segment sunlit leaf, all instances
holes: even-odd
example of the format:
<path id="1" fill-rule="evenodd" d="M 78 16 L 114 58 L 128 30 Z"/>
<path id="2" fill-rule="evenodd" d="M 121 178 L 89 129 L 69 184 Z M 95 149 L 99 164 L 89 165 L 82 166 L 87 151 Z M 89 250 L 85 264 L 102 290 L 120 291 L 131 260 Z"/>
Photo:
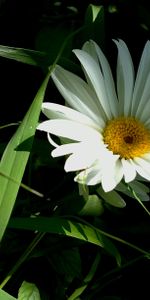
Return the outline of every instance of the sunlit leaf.
<path id="1" fill-rule="evenodd" d="M 99 16 L 99 14 L 102 8 L 102 6 L 98 6 L 91 4 L 90 4 L 87 9 L 86 11 L 85 18 L 85 24 L 87 24 L 95 22 L 96 20 Z"/>
<path id="2" fill-rule="evenodd" d="M 40 300 L 41 298 L 40 299 L 40 294 L 38 289 L 35 284 L 24 281 L 19 289 L 18 298 L 18 300 Z"/>
<path id="3" fill-rule="evenodd" d="M 44 63 L 45 65 L 46 57 L 47 57 L 45 53 L 43 52 L 32 50 L 28 49 L 11 47 L 0 45 L 0 56 L 3 57 L 21 62 L 27 64 L 37 66 L 43 66 Z"/>
<path id="4" fill-rule="evenodd" d="M 17 298 L 15 298 L 6 292 L 4 290 L 0 289 L 0 299 L 3 300 L 17 300 Z"/>
<path id="5" fill-rule="evenodd" d="M 104 7 L 102 6 L 98 6 L 91 4 L 90 4 L 87 9 L 85 16 L 85 23 L 84 21 L 85 27 L 83 35 L 84 41 L 84 42 L 87 40 L 92 39 L 96 42 L 103 48 L 104 46 L 105 39 L 104 20 Z"/>
<path id="6" fill-rule="evenodd" d="M 34 100 L 24 118 L 22 122 L 8 144 L 3 154 L 0 164 L 0 173 L 12 178 L 10 181 L 8 177 L 0 176 L 0 188 L 1 186 L 0 193 L 0 240 L 1 240 L 8 222 L 10 216 L 14 205 L 19 188 L 19 185 L 14 182 L 21 183 L 24 172 L 29 156 L 31 149 L 34 136 L 39 116 L 41 109 L 41 104 L 43 100 L 50 74 L 48 74 L 36 95 Z"/>
<path id="7" fill-rule="evenodd" d="M 54 218 L 39 217 L 35 218 L 12 218 L 10 221 L 8 226 L 11 228 L 25 229 L 28 230 L 43 232 L 52 233 L 56 234 L 69 236 L 73 238 L 76 238 L 83 241 L 94 244 L 103 248 L 111 255 L 115 257 L 119 265 L 120 263 L 120 255 L 118 251 L 112 242 L 106 237 L 97 230 L 93 228 L 90 226 L 73 221 L 68 220 L 63 218 Z"/>

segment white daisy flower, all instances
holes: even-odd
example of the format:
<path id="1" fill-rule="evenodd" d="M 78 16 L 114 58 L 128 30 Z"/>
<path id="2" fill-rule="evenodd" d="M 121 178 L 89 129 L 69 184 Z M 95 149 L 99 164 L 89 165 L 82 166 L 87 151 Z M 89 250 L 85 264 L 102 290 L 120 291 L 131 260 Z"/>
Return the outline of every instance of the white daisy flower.
<path id="1" fill-rule="evenodd" d="M 74 181 L 88 185 L 94 185 L 101 184 L 104 191 L 107 192 L 112 190 L 120 183 L 123 178 L 126 183 L 133 181 L 138 174 L 147 180 L 150 180 L 150 41 L 146 43 L 139 65 L 136 77 L 134 79 L 134 68 L 130 53 L 125 43 L 121 40 L 115 42 L 118 48 L 117 77 L 116 88 L 108 61 L 99 47 L 94 41 L 86 42 L 81 50 L 78 49 L 73 51 L 80 62 L 86 79 L 85 81 L 76 75 L 68 71 L 57 65 L 52 75 L 53 80 L 69 107 L 52 103 L 43 103 L 42 108 L 43 113 L 50 119 L 41 123 L 37 128 L 48 133 L 50 143 L 56 148 L 52 152 L 52 157 L 57 157 L 67 155 L 65 166 L 65 171 L 78 171 Z M 51 134 L 60 137 L 61 145 L 57 145 L 51 138 Z M 64 137 L 68 142 L 62 143 Z"/>

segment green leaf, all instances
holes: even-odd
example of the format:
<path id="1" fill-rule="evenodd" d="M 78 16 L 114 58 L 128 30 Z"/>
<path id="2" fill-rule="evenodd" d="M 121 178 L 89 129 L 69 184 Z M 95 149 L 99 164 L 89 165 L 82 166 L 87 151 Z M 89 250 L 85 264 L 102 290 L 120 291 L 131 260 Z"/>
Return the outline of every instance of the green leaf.
<path id="1" fill-rule="evenodd" d="M 149 191 L 150 191 L 148 187 L 144 184 L 138 181 L 134 180 L 134 181 L 129 183 L 129 186 L 135 191 L 139 198 L 140 196 L 141 200 L 142 201 L 149 201 L 150 197 L 149 196 Z"/>
<path id="2" fill-rule="evenodd" d="M 98 266 L 100 260 L 100 256 L 99 253 L 98 253 L 93 263 L 89 272 L 85 278 L 83 282 L 83 285 L 76 289 L 73 293 L 68 299 L 69 300 L 77 300 L 77 297 L 81 295 L 87 287 L 89 283 L 92 279 L 94 276 Z"/>
<path id="3" fill-rule="evenodd" d="M 14 218 L 10 219 L 9 225 L 9 228 L 13 228 L 30 230 L 34 231 L 45 232 L 49 233 L 69 236 L 73 238 L 76 238 L 80 240 L 94 244 L 103 248 L 111 255 L 115 257 L 119 265 L 120 263 L 120 255 L 118 251 L 112 242 L 106 237 L 97 230 L 87 225 L 72 221 L 62 218 L 53 217 L 51 218 L 42 217 L 39 217 L 35 218 Z"/>
<path id="4" fill-rule="evenodd" d="M 29 156 L 31 150 L 33 139 L 35 132 L 39 116 L 41 109 L 41 104 L 43 100 L 45 92 L 50 75 L 49 72 L 36 95 L 34 100 L 24 118 L 21 124 L 14 135 L 11 139 L 6 148 L 3 154 L 0 164 L 0 174 L 6 175 L 6 177 L 0 175 L 0 188 L 1 186 L 0 193 L 0 241 L 2 238 L 5 230 L 13 208 L 17 195 L 19 188 Z M 13 178 L 10 181 L 8 177 Z M 20 184 L 16 184 L 17 181 Z"/>
<path id="5" fill-rule="evenodd" d="M 38 289 L 35 284 L 24 281 L 21 286 L 19 290 L 18 296 L 18 300 L 40 300 L 41 298 L 40 299 L 40 294 Z"/>
<path id="6" fill-rule="evenodd" d="M 38 51 L 28 49 L 11 47 L 0 45 L 0 56 L 6 58 L 14 60 L 27 64 L 37 66 L 43 66 L 44 63 L 45 65 L 46 57 L 46 53 Z"/>
<path id="7" fill-rule="evenodd" d="M 116 207 L 120 208 L 124 208 L 126 205 L 126 204 L 122 197 L 115 191 L 107 192 L 105 193 L 101 187 L 97 189 L 97 191 L 102 198 L 109 204 Z"/>
<path id="8" fill-rule="evenodd" d="M 88 25 L 90 23 L 92 23 L 96 21 L 96 20 L 99 16 L 99 14 L 102 8 L 102 6 L 98 6 L 91 4 L 90 4 L 87 9 L 86 11 L 85 18 L 85 24 Z"/>
<path id="9" fill-rule="evenodd" d="M 102 47 L 104 47 L 105 36 L 104 23 L 104 7 L 102 6 L 97 6 L 90 4 L 87 9 L 85 16 L 85 18 L 84 25 L 85 23 L 85 28 L 83 31 L 83 36 L 84 42 L 90 39 L 92 39 L 96 42 Z"/>
<path id="10" fill-rule="evenodd" d="M 6 292 L 4 290 L 0 289 L 0 299 L 3 300 L 17 300 L 17 299 L 10 295 Z"/>
<path id="11" fill-rule="evenodd" d="M 96 195 L 88 195 L 87 200 L 85 203 L 85 204 L 81 210 L 80 210 L 79 214 L 82 215 L 96 216 L 100 216 L 104 211 L 103 205 L 102 204 L 102 200 Z"/>

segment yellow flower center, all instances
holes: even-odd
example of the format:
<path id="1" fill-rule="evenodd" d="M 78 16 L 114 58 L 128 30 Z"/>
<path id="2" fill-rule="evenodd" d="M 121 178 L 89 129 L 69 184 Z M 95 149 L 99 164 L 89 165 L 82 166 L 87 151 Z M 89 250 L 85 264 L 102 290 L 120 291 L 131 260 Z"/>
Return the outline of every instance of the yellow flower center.
<path id="1" fill-rule="evenodd" d="M 146 153 L 150 151 L 150 130 L 146 128 L 143 124 L 133 117 L 119 117 L 117 118 L 109 121 L 104 129 L 103 133 L 104 143 L 108 145 L 108 149 L 112 151 L 114 154 L 118 154 L 123 158 L 128 159 L 141 156 Z"/>

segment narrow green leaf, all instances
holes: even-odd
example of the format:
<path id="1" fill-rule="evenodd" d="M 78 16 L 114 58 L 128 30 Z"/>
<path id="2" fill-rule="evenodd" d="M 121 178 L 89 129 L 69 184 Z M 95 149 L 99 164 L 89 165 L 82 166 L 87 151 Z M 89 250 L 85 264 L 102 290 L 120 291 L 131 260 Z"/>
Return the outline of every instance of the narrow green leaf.
<path id="1" fill-rule="evenodd" d="M 4 290 L 0 289 L 0 300 L 17 300 L 17 298 L 15 298 L 6 292 Z"/>
<path id="2" fill-rule="evenodd" d="M 68 299 L 69 300 L 77 300 L 78 296 L 80 296 L 84 291 L 87 287 L 89 283 L 92 279 L 94 276 L 98 266 L 100 259 L 100 257 L 99 252 L 96 256 L 96 258 L 95 258 L 90 270 L 86 277 L 85 277 L 83 285 L 76 289 L 73 293 Z"/>
<path id="3" fill-rule="evenodd" d="M 90 4 L 87 9 L 85 16 L 85 22 L 84 20 L 85 28 L 83 32 L 83 36 L 84 42 L 87 40 L 92 39 L 96 42 L 102 47 L 104 47 L 105 38 L 104 21 L 104 7 L 102 6 L 97 6 Z"/>
<path id="4" fill-rule="evenodd" d="M 88 25 L 90 24 L 88 23 L 92 23 L 95 22 L 95 21 L 99 14 L 102 8 L 102 6 L 98 6 L 91 4 L 90 4 L 87 9 L 86 11 L 85 18 L 85 24 Z"/>
<path id="5" fill-rule="evenodd" d="M 53 217 L 51 218 L 42 217 L 38 217 L 36 218 L 12 218 L 8 224 L 9 228 L 13 228 L 30 230 L 35 231 L 59 234 L 60 235 L 65 235 L 85 241 L 96 245 L 102 247 L 111 255 L 115 257 L 118 263 L 120 263 L 120 255 L 118 251 L 114 245 L 108 238 L 103 235 L 97 230 L 87 225 L 72 221 L 62 218 Z"/>
<path id="6" fill-rule="evenodd" d="M 18 296 L 18 300 L 40 300 L 41 298 L 40 299 L 40 294 L 38 289 L 35 284 L 24 281 L 21 286 L 19 290 Z"/>
<path id="7" fill-rule="evenodd" d="M 32 145 L 33 140 L 41 108 L 41 104 L 43 100 L 45 92 L 50 75 L 49 72 L 45 79 L 35 97 L 35 98 L 30 107 L 22 122 L 8 144 L 3 154 L 0 164 L 0 173 L 12 178 L 10 181 L 8 177 L 0 176 L 0 240 L 1 240 L 8 222 L 10 216 L 14 205 L 19 188 L 19 185 L 14 182 L 21 183 L 24 171 L 28 160 Z"/>
<path id="8" fill-rule="evenodd" d="M 44 62 L 45 63 L 47 55 L 44 52 L 27 49 L 21 48 L 17 48 L 0 45 L 0 56 L 3 57 L 21 62 L 27 64 L 37 66 L 43 66 Z"/>
<path id="9" fill-rule="evenodd" d="M 32 193 L 39 197 L 44 197 L 44 195 L 37 191 L 38 190 L 33 189 L 30 187 L 26 185 L 21 182 L 21 183 L 16 181 L 10 177 L 0 172 L 0 176 L 4 176 L 3 177 L 8 179 L 9 180 L 13 181 L 15 183 L 19 186 L 20 186 L 25 189 L 31 193 Z"/>

